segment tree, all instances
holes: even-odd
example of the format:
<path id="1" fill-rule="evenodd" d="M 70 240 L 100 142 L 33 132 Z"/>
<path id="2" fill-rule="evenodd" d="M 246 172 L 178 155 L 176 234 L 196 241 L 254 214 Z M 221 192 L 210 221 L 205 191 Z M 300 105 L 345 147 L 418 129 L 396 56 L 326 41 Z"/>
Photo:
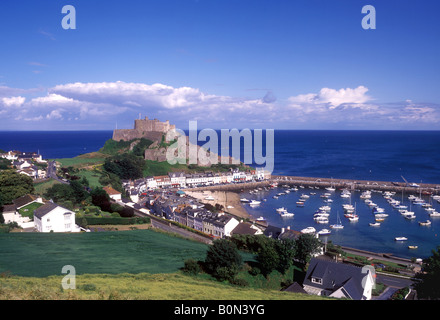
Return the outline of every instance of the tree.
<path id="1" fill-rule="evenodd" d="M 132 154 L 121 154 L 106 159 L 104 166 L 105 170 L 116 175 L 121 179 L 135 179 L 143 177 L 143 167 L 145 166 L 145 162 L 143 159 Z"/>
<path id="2" fill-rule="evenodd" d="M 212 245 L 208 249 L 205 261 L 205 265 L 207 272 L 211 274 L 214 277 L 221 281 L 227 280 L 231 280 L 235 277 L 239 270 L 242 264 L 242 259 L 234 243 L 228 240 L 224 239 L 217 239 L 219 240 L 214 240 Z"/>
<path id="3" fill-rule="evenodd" d="M 102 211 L 111 212 L 111 205 L 110 198 L 106 191 L 101 188 L 95 187 L 90 193 L 92 199 L 92 203 L 96 206 L 100 207 Z"/>
<path id="4" fill-rule="evenodd" d="M 256 259 L 259 264 L 260 268 L 262 274 L 266 277 L 275 269 L 279 266 L 279 256 L 276 247 L 275 240 L 271 239 L 273 241 L 267 242 L 261 246 Z"/>
<path id="5" fill-rule="evenodd" d="M 46 198 L 51 199 L 55 202 L 59 202 L 70 201 L 75 198 L 74 197 L 74 192 L 70 185 L 66 184 L 56 184 L 49 188 L 44 195 Z"/>
<path id="6" fill-rule="evenodd" d="M 417 274 L 415 277 L 421 281 L 415 284 L 415 288 L 419 297 L 425 299 L 440 299 L 440 246 L 437 246 L 436 250 L 432 250 L 432 256 L 431 256 L 423 261 L 422 269 L 423 271 Z"/>
<path id="7" fill-rule="evenodd" d="M 4 204 L 10 204 L 13 200 L 18 198 L 27 194 L 31 194 L 34 192 L 33 179 L 23 174 L 18 173 L 13 170 L 5 170 L 0 172 L 0 193 L 2 196 Z"/>
<path id="8" fill-rule="evenodd" d="M 276 248 L 279 258 L 278 265 L 276 269 L 281 273 L 283 274 L 292 266 L 294 257 L 295 257 L 296 251 L 296 243 L 294 240 L 288 239 L 284 239 L 276 242 Z"/>
<path id="9" fill-rule="evenodd" d="M 320 252 L 322 245 L 319 239 L 317 239 L 314 235 L 310 234 L 302 234 L 296 241 L 296 249 L 295 258 L 299 260 L 305 267 L 310 261 L 312 256 Z"/>
<path id="10" fill-rule="evenodd" d="M 74 202 L 78 204 L 79 204 L 83 201 L 88 197 L 88 193 L 85 190 L 83 186 L 80 182 L 76 181 L 71 181 L 70 183 L 70 187 L 72 190 L 72 194 L 74 198 Z"/>

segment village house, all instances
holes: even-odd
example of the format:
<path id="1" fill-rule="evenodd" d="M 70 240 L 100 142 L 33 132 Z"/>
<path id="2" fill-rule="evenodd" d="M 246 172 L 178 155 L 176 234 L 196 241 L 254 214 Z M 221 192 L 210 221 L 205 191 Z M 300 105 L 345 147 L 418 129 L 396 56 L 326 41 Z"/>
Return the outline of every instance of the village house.
<path id="1" fill-rule="evenodd" d="M 34 218 L 35 228 L 40 232 L 80 232 L 80 228 L 75 224 L 75 213 L 52 202 L 49 202 L 34 211 Z"/>
<path id="2" fill-rule="evenodd" d="M 332 261 L 316 258 L 311 259 L 306 275 L 303 282 L 303 288 L 307 293 L 312 294 L 332 297 L 337 298 L 345 298 L 355 300 L 370 300 L 372 295 L 372 290 L 375 283 L 375 279 L 371 269 L 362 268 L 346 264 L 338 263 Z"/>
<path id="3" fill-rule="evenodd" d="M 107 186 L 102 189 L 108 194 L 110 198 L 116 201 L 120 201 L 122 200 L 122 196 L 121 192 L 120 192 L 116 190 L 110 186 Z"/>
<path id="4" fill-rule="evenodd" d="M 171 185 L 171 180 L 169 176 L 167 175 L 163 175 L 161 176 L 154 176 L 154 178 L 156 182 L 157 187 L 160 188 L 170 187 Z"/>
<path id="5" fill-rule="evenodd" d="M 174 188 L 182 188 L 186 187 L 186 176 L 184 172 L 171 172 L 167 175 L 169 175 L 171 186 Z"/>

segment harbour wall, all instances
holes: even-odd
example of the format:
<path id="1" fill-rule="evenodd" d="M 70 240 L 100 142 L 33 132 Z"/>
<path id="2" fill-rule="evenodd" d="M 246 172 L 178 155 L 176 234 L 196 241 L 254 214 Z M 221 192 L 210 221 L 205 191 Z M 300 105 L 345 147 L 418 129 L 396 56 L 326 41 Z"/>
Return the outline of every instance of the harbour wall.
<path id="1" fill-rule="evenodd" d="M 440 184 L 419 184 L 420 187 L 412 187 L 403 182 L 376 181 L 370 180 L 354 180 L 346 179 L 324 178 L 303 177 L 289 176 L 272 176 L 272 182 L 278 182 L 279 185 L 283 185 L 296 186 L 301 185 L 305 187 L 317 187 L 322 188 L 333 187 L 337 189 L 361 190 L 390 191 L 415 194 L 428 192 L 434 194 L 440 194 Z"/>
<path id="2" fill-rule="evenodd" d="M 333 187 L 337 189 L 384 191 L 391 191 L 408 194 L 415 194 L 428 192 L 434 194 L 440 194 L 440 184 L 419 184 L 421 187 L 412 187 L 403 182 L 402 183 L 382 181 L 362 180 L 338 179 L 308 177 L 286 176 L 273 175 L 269 180 L 254 182 L 238 183 L 223 185 L 216 185 L 192 188 L 187 190 L 200 190 L 221 191 L 240 192 L 261 187 L 268 187 L 272 184 L 277 182 L 279 186 L 285 185 L 292 186 L 317 187 L 322 188 Z"/>

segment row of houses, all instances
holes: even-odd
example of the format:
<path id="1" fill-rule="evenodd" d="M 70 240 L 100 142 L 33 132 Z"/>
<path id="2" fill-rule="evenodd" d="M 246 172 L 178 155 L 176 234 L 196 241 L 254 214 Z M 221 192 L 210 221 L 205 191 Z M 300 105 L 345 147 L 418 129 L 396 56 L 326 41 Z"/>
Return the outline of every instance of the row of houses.
<path id="1" fill-rule="evenodd" d="M 45 164 L 47 161 L 42 159 L 42 157 L 39 153 L 33 152 L 8 151 L 10 152 L 0 154 L 0 157 L 11 161 L 11 165 L 16 169 L 18 173 L 26 175 L 30 177 L 35 180 L 38 179 L 42 179 L 46 178 L 47 172 L 40 166 L 35 165 L 35 163 Z"/>
<path id="2" fill-rule="evenodd" d="M 122 180 L 123 187 L 129 194 L 131 197 L 135 197 L 140 193 L 156 189 L 179 188 L 185 188 L 203 186 L 226 184 L 267 180 L 271 178 L 271 173 L 262 169 L 264 168 L 258 168 L 255 170 L 251 170 L 244 172 L 237 169 L 232 171 L 224 172 L 205 172 L 197 173 L 171 172 L 167 175 L 155 176 L 150 176 L 132 181 L 128 180 Z"/>
<path id="3" fill-rule="evenodd" d="M 215 238 L 222 238 L 229 237 L 236 233 L 257 234 L 263 234 L 263 230 L 252 224 L 237 220 L 236 218 L 223 212 L 213 212 L 207 209 L 204 204 L 199 203 L 195 198 L 187 197 L 182 191 L 175 193 L 170 192 L 166 193 L 152 193 L 147 196 L 146 205 L 151 214 L 176 222 L 188 227 L 204 233 L 210 235 Z"/>

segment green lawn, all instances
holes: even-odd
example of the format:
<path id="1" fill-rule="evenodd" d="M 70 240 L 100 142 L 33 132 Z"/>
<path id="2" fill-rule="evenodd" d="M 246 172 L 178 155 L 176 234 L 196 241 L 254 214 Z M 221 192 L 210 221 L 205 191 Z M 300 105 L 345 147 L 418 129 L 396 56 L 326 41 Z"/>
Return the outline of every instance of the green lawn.
<path id="1" fill-rule="evenodd" d="M 42 203 L 34 202 L 32 203 L 19 209 L 19 212 L 21 216 L 26 217 L 33 219 L 33 214 L 34 210 L 35 210 L 43 205 Z"/>
<path id="2" fill-rule="evenodd" d="M 87 158 L 89 157 L 84 157 L 78 156 L 80 157 L 55 159 L 55 161 L 59 162 L 60 163 L 62 167 L 71 167 L 69 166 L 76 167 L 82 167 L 88 165 L 92 165 L 106 162 L 104 157 L 93 157 Z"/>
<path id="3" fill-rule="evenodd" d="M 150 230 L 134 230 L 132 231 L 108 232 L 96 232 L 73 234 L 45 233 L 16 233 L 0 234 L 0 273 L 9 272 L 14 275 L 25 276 L 42 277 L 61 274 L 61 270 L 64 265 L 74 265 L 77 274 L 93 273 L 106 273 L 110 274 L 127 273 L 169 273 L 178 271 L 184 265 L 184 261 L 189 257 L 203 260 L 206 254 L 207 245 L 192 241 L 170 236 Z"/>

